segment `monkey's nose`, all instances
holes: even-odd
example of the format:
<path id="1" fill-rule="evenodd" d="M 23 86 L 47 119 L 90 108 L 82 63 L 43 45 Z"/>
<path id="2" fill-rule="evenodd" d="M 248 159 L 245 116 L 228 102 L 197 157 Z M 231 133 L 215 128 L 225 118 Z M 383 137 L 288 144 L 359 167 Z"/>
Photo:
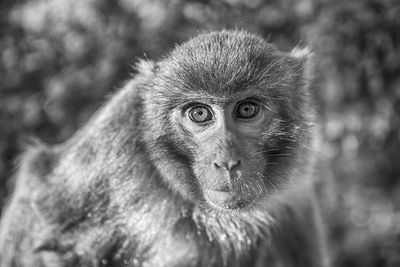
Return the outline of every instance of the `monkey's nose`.
<path id="1" fill-rule="evenodd" d="M 235 168 L 240 166 L 241 162 L 242 161 L 234 159 L 230 159 L 226 161 L 216 162 L 214 162 L 214 167 L 217 169 L 224 168 L 229 171 L 233 170 Z"/>

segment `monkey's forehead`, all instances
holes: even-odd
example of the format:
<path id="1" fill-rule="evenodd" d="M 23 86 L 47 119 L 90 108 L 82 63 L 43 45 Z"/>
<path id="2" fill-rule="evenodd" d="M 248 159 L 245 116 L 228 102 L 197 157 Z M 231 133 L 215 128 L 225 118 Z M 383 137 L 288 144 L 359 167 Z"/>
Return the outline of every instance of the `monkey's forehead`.
<path id="1" fill-rule="evenodd" d="M 190 94 L 209 95 L 224 98 L 235 95 L 246 95 L 250 92 L 257 92 L 264 95 L 268 95 L 278 90 L 284 91 L 295 86 L 295 80 L 298 80 L 300 74 L 292 69 L 285 71 L 280 70 L 282 69 L 274 70 L 265 66 L 263 70 L 256 67 L 242 67 L 230 66 L 226 68 L 215 68 L 202 65 L 193 64 L 185 66 L 173 66 L 163 70 L 156 76 L 154 82 L 158 86 L 154 87 L 164 93 L 169 93 L 180 92 Z"/>
<path id="2" fill-rule="evenodd" d="M 158 76 L 163 82 L 168 84 L 172 87 L 180 87 L 188 89 L 192 91 L 202 91 L 210 93 L 222 94 L 240 92 L 245 87 L 254 87 L 276 83 L 283 80 L 287 77 L 294 74 L 296 64 L 301 66 L 300 62 L 279 51 L 272 45 L 264 41 L 261 37 L 248 33 L 240 31 L 222 31 L 202 34 L 175 48 L 168 57 L 159 62 Z"/>
<path id="3" fill-rule="evenodd" d="M 169 66 L 176 67 L 177 71 L 182 72 L 193 70 L 206 74 L 210 73 L 219 78 L 228 75 L 244 78 L 245 70 L 252 71 L 253 74 L 262 67 L 273 63 L 277 57 L 278 53 L 274 46 L 266 42 L 258 36 L 244 32 L 234 31 L 221 31 L 202 34 L 175 48 L 165 60 Z"/>

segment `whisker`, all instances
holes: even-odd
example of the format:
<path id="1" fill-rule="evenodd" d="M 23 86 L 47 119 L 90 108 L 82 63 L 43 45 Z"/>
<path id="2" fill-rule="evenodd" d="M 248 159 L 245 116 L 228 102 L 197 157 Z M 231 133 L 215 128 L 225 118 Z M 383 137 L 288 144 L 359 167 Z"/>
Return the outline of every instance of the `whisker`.
<path id="1" fill-rule="evenodd" d="M 264 178 L 264 180 L 266 180 L 273 188 L 277 193 L 278 191 L 278 190 L 274 184 L 272 183 L 268 177 L 266 177 L 259 172 L 256 172 L 256 174 L 257 174 Z"/>
<path id="2" fill-rule="evenodd" d="M 284 156 L 291 156 L 294 154 L 290 153 L 282 153 L 278 154 L 267 154 L 267 157 L 271 157 Z"/>

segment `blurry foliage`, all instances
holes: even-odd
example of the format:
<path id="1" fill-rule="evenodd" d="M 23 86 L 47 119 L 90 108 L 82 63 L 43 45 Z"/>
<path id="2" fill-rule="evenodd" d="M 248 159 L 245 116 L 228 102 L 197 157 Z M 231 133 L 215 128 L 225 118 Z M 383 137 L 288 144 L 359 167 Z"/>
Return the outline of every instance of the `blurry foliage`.
<path id="1" fill-rule="evenodd" d="M 296 45 L 308 44 L 314 47 L 318 77 L 315 87 L 320 113 L 322 137 L 317 173 L 322 179 L 320 192 L 328 225 L 335 266 L 400 266 L 400 131 L 400 5 L 397 0 L 362 0 L 356 1 L 336 0 L 222 0 L 218 1 L 150 0 L 120 0 L 116 1 L 98 0 L 43 0 L 19 1 L 6 0 L 0 2 L 0 202 L 4 202 L 5 196 L 10 190 L 10 183 L 16 156 L 29 136 L 37 136 L 49 143 L 56 143 L 67 139 L 81 125 L 85 123 L 102 102 L 105 96 L 113 91 L 136 71 L 131 67 L 139 57 L 157 57 L 171 50 L 175 44 L 187 39 L 204 29 L 241 28 L 260 34 L 287 51 Z"/>

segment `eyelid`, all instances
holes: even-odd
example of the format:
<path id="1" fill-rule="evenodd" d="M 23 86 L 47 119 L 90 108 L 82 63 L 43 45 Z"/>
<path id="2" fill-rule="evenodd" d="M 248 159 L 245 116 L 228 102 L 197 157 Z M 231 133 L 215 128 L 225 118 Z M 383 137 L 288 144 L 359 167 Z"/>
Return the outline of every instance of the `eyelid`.
<path id="1" fill-rule="evenodd" d="M 243 99 L 237 102 L 235 109 L 236 111 L 236 109 L 240 104 L 248 102 L 257 104 L 258 106 L 263 107 L 264 105 L 262 101 L 256 97 L 250 97 Z"/>
<path id="2" fill-rule="evenodd" d="M 182 112 L 185 113 L 194 108 L 199 107 L 205 107 L 212 112 L 212 108 L 207 104 L 206 104 L 199 102 L 188 102 L 190 103 L 185 103 L 181 108 Z"/>
<path id="3" fill-rule="evenodd" d="M 196 108 L 205 108 L 210 112 L 213 117 L 214 115 L 212 108 L 208 105 L 201 103 L 195 103 L 192 105 L 190 105 L 186 107 L 184 111 L 187 113 Z"/>

